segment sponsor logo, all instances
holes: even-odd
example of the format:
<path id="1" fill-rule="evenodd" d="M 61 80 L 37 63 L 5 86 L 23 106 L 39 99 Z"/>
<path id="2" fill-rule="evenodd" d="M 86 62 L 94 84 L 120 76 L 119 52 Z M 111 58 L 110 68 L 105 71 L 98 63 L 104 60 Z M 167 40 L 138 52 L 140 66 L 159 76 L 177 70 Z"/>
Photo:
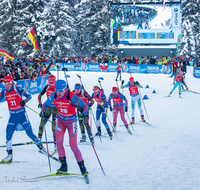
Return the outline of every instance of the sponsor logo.
<path id="1" fill-rule="evenodd" d="M 147 69 L 151 71 L 159 71 L 159 67 L 151 67 L 147 66 Z"/>
<path id="2" fill-rule="evenodd" d="M 110 64 L 109 68 L 112 69 L 116 69 L 118 67 L 116 66 L 111 66 Z"/>
<path id="3" fill-rule="evenodd" d="M 98 69 L 98 65 L 89 65 L 89 68 L 93 68 Z"/>
<path id="4" fill-rule="evenodd" d="M 31 82 L 30 87 L 31 88 L 37 88 L 37 82 Z"/>
<path id="5" fill-rule="evenodd" d="M 56 103 L 60 105 L 60 106 L 64 105 L 68 105 L 70 103 L 62 102 L 58 102 Z"/>
<path id="6" fill-rule="evenodd" d="M 195 70 L 195 74 L 200 74 L 200 70 Z"/>
<path id="7" fill-rule="evenodd" d="M 130 66 L 130 70 L 135 70 L 140 71 L 140 67 L 138 66 Z"/>
<path id="8" fill-rule="evenodd" d="M 174 8 L 174 12 L 178 12 L 178 8 Z"/>
<path id="9" fill-rule="evenodd" d="M 174 13 L 175 11 L 174 16 L 174 25 L 178 26 L 178 8 L 174 8 Z"/>
<path id="10" fill-rule="evenodd" d="M 74 69 L 74 65 L 64 65 L 64 68 L 69 68 Z"/>

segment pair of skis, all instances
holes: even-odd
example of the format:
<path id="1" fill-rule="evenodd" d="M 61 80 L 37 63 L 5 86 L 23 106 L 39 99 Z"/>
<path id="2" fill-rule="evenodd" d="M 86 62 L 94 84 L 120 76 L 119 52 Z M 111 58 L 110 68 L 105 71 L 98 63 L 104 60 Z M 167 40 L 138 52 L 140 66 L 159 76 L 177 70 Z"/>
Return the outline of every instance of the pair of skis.
<path id="1" fill-rule="evenodd" d="M 55 174 L 51 174 L 37 177 L 28 179 L 25 180 L 29 181 L 32 180 L 43 179 L 51 177 L 64 176 L 80 176 L 83 174 L 69 173 L 53 173 Z M 84 175 L 84 179 L 87 184 L 89 184 L 89 180 L 88 175 Z"/>
<path id="2" fill-rule="evenodd" d="M 83 174 L 79 174 L 67 173 L 54 173 L 56 174 L 52 174 L 38 177 L 30 179 L 31 180 L 35 179 L 48 178 L 46 177 L 61 176 L 65 175 L 69 176 L 70 175 L 71 176 L 75 175 L 73 176 L 77 175 L 81 175 Z M 60 163 L 60 160 L 52 155 L 53 154 L 49 154 L 49 159 L 50 158 Z M 85 180 L 88 185 L 89 181 L 88 175 L 83 175 Z M 44 152 L 38 151 L 42 154 L 48 156 L 48 155 L 43 153 Z"/>

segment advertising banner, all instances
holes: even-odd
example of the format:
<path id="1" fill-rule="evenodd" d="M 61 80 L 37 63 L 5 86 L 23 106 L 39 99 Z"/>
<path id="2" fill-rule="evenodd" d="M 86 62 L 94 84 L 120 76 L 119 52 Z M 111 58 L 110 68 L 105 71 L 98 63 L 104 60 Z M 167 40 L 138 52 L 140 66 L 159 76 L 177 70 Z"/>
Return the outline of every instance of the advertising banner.
<path id="1" fill-rule="evenodd" d="M 199 78 L 200 78 L 200 68 L 198 68 L 194 67 L 193 74 L 194 77 Z"/>
<path id="2" fill-rule="evenodd" d="M 0 83 L 0 93 L 5 89 L 4 85 Z M 4 99 L 0 101 L 1 102 L 5 101 L 5 97 Z"/>

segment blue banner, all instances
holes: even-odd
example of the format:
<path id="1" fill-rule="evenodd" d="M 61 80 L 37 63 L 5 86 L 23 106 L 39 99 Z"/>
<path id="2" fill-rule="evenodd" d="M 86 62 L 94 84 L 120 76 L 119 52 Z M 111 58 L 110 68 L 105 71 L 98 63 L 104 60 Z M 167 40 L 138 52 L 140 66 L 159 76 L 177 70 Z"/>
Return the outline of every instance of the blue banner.
<path id="1" fill-rule="evenodd" d="M 118 65 L 117 63 L 76 63 L 63 63 L 59 65 L 59 71 L 63 70 L 61 69 L 63 68 L 67 68 L 68 71 L 77 71 L 96 72 L 116 72 L 116 69 Z M 155 74 L 171 74 L 171 65 L 168 66 L 164 65 L 139 65 L 123 63 L 122 65 L 121 63 L 122 69 L 122 71 L 126 73 L 132 72 L 133 73 Z M 53 69 L 49 69 L 52 70 L 56 70 L 55 66 Z"/>
<path id="2" fill-rule="evenodd" d="M 5 89 L 4 85 L 1 83 L 0 84 L 0 93 Z M 1 102 L 5 101 L 5 100 L 5 98 L 0 101 Z"/>
<path id="3" fill-rule="evenodd" d="M 86 67 L 86 71 L 93 72 L 100 72 L 101 71 L 100 68 L 100 64 L 96 63 L 98 64 L 94 63 L 89 63 L 91 64 L 87 64 Z"/>
<path id="4" fill-rule="evenodd" d="M 194 67 L 193 74 L 194 77 L 199 78 L 200 78 L 200 68 L 198 68 Z"/>
<path id="5" fill-rule="evenodd" d="M 35 81 L 29 80 L 28 89 L 28 93 L 33 94 L 35 94 L 41 92 L 42 88 L 43 89 L 47 82 L 48 78 L 48 76 L 45 76 L 45 78 L 43 77 L 39 77 L 35 78 Z"/>
<path id="6" fill-rule="evenodd" d="M 116 68 L 118 67 L 118 64 L 108 64 L 108 71 L 106 72 L 116 72 Z"/>
<path id="7" fill-rule="evenodd" d="M 23 90 L 25 88 L 26 82 L 28 80 L 20 80 L 16 82 L 16 85 L 21 87 Z"/>

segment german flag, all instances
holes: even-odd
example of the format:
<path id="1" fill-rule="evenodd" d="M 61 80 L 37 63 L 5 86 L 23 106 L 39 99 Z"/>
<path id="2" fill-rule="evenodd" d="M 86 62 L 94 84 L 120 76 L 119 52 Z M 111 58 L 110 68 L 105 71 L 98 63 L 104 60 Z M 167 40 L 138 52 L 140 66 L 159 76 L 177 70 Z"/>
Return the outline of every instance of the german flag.
<path id="1" fill-rule="evenodd" d="M 36 53 L 39 48 L 37 39 L 37 35 L 36 26 L 34 26 L 31 30 L 28 35 L 28 37 L 32 43 L 34 47 L 35 51 Z"/>
<path id="2" fill-rule="evenodd" d="M 31 78 L 32 81 L 35 81 L 35 78 L 34 73 Z"/>
<path id="3" fill-rule="evenodd" d="M 43 76 L 47 74 L 48 73 L 50 68 L 51 68 L 52 63 L 50 63 L 44 70 Z"/>
<path id="4" fill-rule="evenodd" d="M 51 65 L 51 68 L 55 67 L 55 64 L 53 62 Z"/>
<path id="5" fill-rule="evenodd" d="M 11 53 L 4 49 L 0 47 L 0 57 L 5 57 L 11 60 L 12 62 L 15 58 Z"/>

